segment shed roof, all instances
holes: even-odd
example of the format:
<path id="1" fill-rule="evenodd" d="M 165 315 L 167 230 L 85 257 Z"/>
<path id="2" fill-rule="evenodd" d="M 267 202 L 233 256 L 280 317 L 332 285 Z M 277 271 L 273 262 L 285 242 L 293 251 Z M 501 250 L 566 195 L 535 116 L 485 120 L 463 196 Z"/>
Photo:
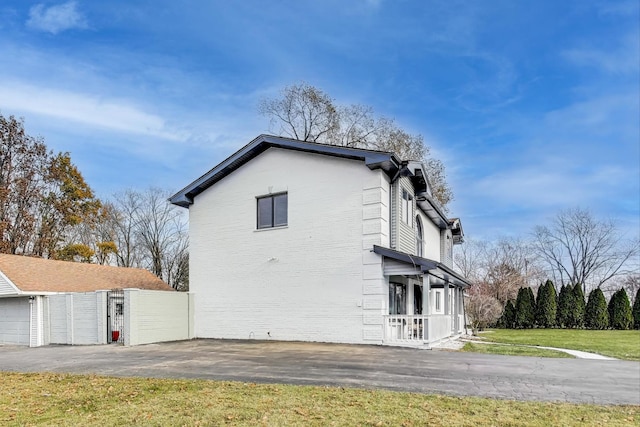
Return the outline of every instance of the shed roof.
<path id="1" fill-rule="evenodd" d="M 0 254 L 0 272 L 14 284 L 20 291 L 29 293 L 46 292 L 87 292 L 120 288 L 135 288 L 152 290 L 173 291 L 174 289 L 147 270 L 138 268 L 126 268 L 74 262 L 53 260 L 18 255 Z"/>

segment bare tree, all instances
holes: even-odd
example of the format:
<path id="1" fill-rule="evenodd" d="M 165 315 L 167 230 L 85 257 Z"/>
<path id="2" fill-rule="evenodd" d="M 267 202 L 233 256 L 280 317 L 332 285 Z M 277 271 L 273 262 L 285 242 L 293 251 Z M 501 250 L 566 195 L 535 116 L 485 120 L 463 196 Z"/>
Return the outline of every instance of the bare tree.
<path id="1" fill-rule="evenodd" d="M 630 273 L 631 263 L 638 253 L 638 241 L 631 241 L 625 240 L 613 221 L 596 219 L 589 210 L 578 208 L 561 211 L 554 219 L 550 226 L 537 226 L 534 230 L 534 242 L 536 250 L 542 259 L 546 262 L 548 274 L 552 276 L 557 283 L 582 284 L 585 293 L 589 290 L 602 285 L 613 278 L 625 274 Z"/>
<path id="2" fill-rule="evenodd" d="M 454 268 L 466 278 L 473 283 L 477 283 L 486 280 L 487 274 L 487 258 L 488 246 L 487 242 L 466 238 L 464 244 L 455 246 L 454 263 Z"/>
<path id="3" fill-rule="evenodd" d="M 501 314 L 504 306 L 499 302 L 493 294 L 493 290 L 485 283 L 477 283 L 472 285 L 468 292 L 469 298 L 466 307 L 466 312 L 469 318 L 474 336 L 478 331 L 483 329 L 493 323 L 497 321 Z"/>
<path id="4" fill-rule="evenodd" d="M 156 188 L 151 188 L 144 191 L 128 190 L 116 195 L 112 207 L 112 216 L 117 263 L 121 266 L 146 268 L 177 290 L 188 290 L 188 251 L 187 220 L 184 212 L 167 202 L 169 192 Z"/>
<path id="5" fill-rule="evenodd" d="M 544 281 L 544 275 L 531 245 L 522 239 L 514 238 L 502 238 L 493 242 L 475 241 L 471 239 L 466 239 L 465 243 L 456 249 L 456 254 L 454 258 L 454 267 L 462 274 L 474 283 L 483 283 L 484 289 L 493 296 L 504 306 L 507 301 L 516 299 L 518 289 L 524 286 L 534 287 Z"/>
<path id="6" fill-rule="evenodd" d="M 375 116 L 371 107 L 360 105 L 336 106 L 333 99 L 323 91 L 305 83 L 301 83 L 285 87 L 280 98 L 262 100 L 259 105 L 259 112 L 269 118 L 272 126 L 278 134 L 305 141 L 392 152 L 396 154 L 404 160 L 414 160 L 423 161 L 427 166 L 427 172 L 433 194 L 445 210 L 453 197 L 452 191 L 446 180 L 445 170 L 442 162 L 429 156 L 429 147 L 425 144 L 422 135 L 413 135 L 400 128 L 393 119 Z"/>
<path id="7" fill-rule="evenodd" d="M 260 102 L 259 107 L 260 113 L 271 118 L 271 124 L 279 126 L 280 134 L 303 141 L 322 142 L 326 135 L 334 131 L 338 124 L 338 114 L 331 98 L 321 90 L 305 83 L 289 86 L 282 91 L 282 97 L 274 99 L 265 99 Z"/>
<path id="8" fill-rule="evenodd" d="M 111 203 L 110 216 L 113 223 L 114 231 L 114 239 L 117 249 L 116 255 L 117 265 L 123 267 L 138 267 L 142 266 L 142 256 L 138 246 L 138 242 L 136 238 L 138 217 L 139 217 L 142 203 L 140 193 L 132 190 L 131 189 L 115 194 Z"/>

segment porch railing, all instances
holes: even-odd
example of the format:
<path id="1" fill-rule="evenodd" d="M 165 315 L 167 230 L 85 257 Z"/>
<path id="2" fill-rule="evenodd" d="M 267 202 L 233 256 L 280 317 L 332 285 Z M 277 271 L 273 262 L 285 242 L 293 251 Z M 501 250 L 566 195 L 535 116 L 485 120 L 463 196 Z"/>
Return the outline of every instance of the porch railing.
<path id="1" fill-rule="evenodd" d="M 423 342 L 428 340 L 428 317 L 423 315 L 389 315 L 385 317 L 385 341 L 390 342 L 397 342 L 416 343 Z"/>
<path id="2" fill-rule="evenodd" d="M 435 314 L 431 315 L 388 315 L 384 316 L 384 342 L 391 343 L 417 345 L 433 343 L 447 338 L 464 330 L 464 315 L 456 316 L 440 314 Z"/>

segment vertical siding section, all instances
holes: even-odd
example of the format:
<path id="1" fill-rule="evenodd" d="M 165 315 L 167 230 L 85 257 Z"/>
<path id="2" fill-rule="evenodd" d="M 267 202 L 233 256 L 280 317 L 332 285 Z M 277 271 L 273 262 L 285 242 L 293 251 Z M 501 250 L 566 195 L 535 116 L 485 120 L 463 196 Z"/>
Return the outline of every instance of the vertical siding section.
<path id="1" fill-rule="evenodd" d="M 35 296 L 31 301 L 30 337 L 30 341 L 29 343 L 30 347 L 36 347 L 44 345 L 44 302 L 43 304 L 44 297 L 40 296 Z"/>
<path id="2" fill-rule="evenodd" d="M 400 204 L 398 194 L 398 179 L 390 185 L 390 219 L 391 223 L 390 228 L 390 248 L 394 249 L 398 249 L 398 221 L 400 220 L 399 213 L 399 208 Z"/>
<path id="3" fill-rule="evenodd" d="M 72 320 L 73 324 L 73 339 L 72 344 L 78 344 L 82 345 L 93 344 L 97 344 L 99 340 L 97 324 L 97 315 L 98 311 L 95 291 L 88 293 L 76 293 L 72 294 L 73 304 Z"/>
<path id="4" fill-rule="evenodd" d="M 453 250 L 453 243 L 451 230 L 447 229 L 441 231 L 441 251 L 440 255 L 442 263 L 448 267 L 453 268 L 453 258 L 452 254 Z"/>
<path id="5" fill-rule="evenodd" d="M 415 199 L 413 185 L 408 177 L 400 177 L 398 180 L 398 207 L 397 212 L 398 218 L 397 222 L 398 234 L 398 250 L 407 253 L 415 255 L 416 249 L 415 222 Z M 402 204 L 402 196 L 403 190 L 407 191 L 411 198 L 409 206 L 409 222 L 408 224 L 403 221 Z"/>
<path id="6" fill-rule="evenodd" d="M 51 344 L 66 344 L 70 343 L 70 338 L 67 337 L 67 296 L 63 294 L 51 295 L 47 297 L 49 308 L 49 337 Z"/>

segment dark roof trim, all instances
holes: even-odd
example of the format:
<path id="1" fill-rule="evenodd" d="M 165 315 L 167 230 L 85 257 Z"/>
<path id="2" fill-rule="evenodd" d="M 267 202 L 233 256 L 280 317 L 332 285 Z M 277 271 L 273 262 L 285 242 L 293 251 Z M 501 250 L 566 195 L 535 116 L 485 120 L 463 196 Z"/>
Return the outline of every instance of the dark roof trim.
<path id="1" fill-rule="evenodd" d="M 187 207 L 193 203 L 193 198 L 202 192 L 269 148 L 273 147 L 362 161 L 371 169 L 382 169 L 388 176 L 393 177 L 400 167 L 400 162 L 392 153 L 308 142 L 268 135 L 260 135 L 248 144 L 168 199 L 171 203 L 183 207 Z"/>
<path id="2" fill-rule="evenodd" d="M 412 255 L 402 252 L 376 245 L 373 245 L 373 251 L 374 253 L 421 268 L 421 272 L 430 274 L 461 287 L 467 287 L 471 285 L 465 278 L 443 264 L 439 262 L 425 258 Z"/>

